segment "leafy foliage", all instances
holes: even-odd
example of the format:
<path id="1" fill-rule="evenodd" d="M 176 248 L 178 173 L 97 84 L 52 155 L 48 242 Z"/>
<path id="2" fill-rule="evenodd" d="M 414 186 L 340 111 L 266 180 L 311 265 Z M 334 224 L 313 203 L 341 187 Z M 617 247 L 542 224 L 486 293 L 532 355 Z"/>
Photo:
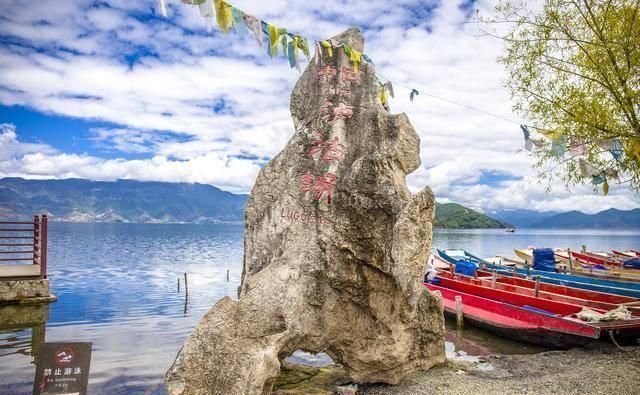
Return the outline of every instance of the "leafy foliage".
<path id="1" fill-rule="evenodd" d="M 516 102 L 514 110 L 527 119 L 538 136 L 531 136 L 536 146 L 533 150 L 540 178 L 549 181 L 560 176 L 567 187 L 589 180 L 595 186 L 602 185 L 603 193 L 608 193 L 609 182 L 628 183 L 636 192 L 640 187 L 640 0 L 545 0 L 542 10 L 538 12 L 528 11 L 526 2 L 503 1 L 496 7 L 497 17 L 489 22 L 498 29 L 506 25 L 512 27 L 506 34 L 494 33 L 506 41 L 506 53 L 500 60 L 505 66 L 509 76 L 506 85 Z"/>

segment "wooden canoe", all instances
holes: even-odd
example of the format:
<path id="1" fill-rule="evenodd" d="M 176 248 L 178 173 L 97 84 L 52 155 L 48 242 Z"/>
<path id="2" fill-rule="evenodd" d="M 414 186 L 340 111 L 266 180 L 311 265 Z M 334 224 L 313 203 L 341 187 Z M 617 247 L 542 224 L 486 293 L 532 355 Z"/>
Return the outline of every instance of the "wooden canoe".
<path id="1" fill-rule="evenodd" d="M 620 257 L 624 259 L 628 259 L 636 257 L 636 255 L 635 254 L 631 252 L 627 252 L 615 250 L 612 250 L 612 253 L 616 256 Z"/>
<path id="2" fill-rule="evenodd" d="M 611 258 L 589 253 L 582 253 L 571 251 L 571 257 L 577 261 L 589 265 L 597 265 L 618 267 L 622 266 L 622 262 Z"/>
<path id="3" fill-rule="evenodd" d="M 533 253 L 531 249 L 514 249 L 514 251 L 517 257 L 523 260 L 525 263 L 532 264 L 533 254 L 532 256 Z"/>
<path id="4" fill-rule="evenodd" d="M 495 299 L 495 295 L 487 297 L 459 289 L 452 289 L 445 286 L 425 283 L 426 287 L 431 291 L 439 291 L 442 297 L 445 313 L 452 315 L 456 315 L 455 297 L 460 295 L 462 302 L 465 322 L 502 336 L 525 342 L 549 347 L 568 348 L 587 344 L 598 339 L 610 329 L 631 338 L 638 336 L 640 324 L 640 320 L 617 321 L 604 323 L 587 323 L 569 316 L 581 310 L 580 306 L 566 304 L 562 306 L 550 301 L 546 304 L 537 303 L 545 308 L 534 307 L 530 303 L 532 298 L 521 295 L 510 294 L 508 303 Z M 474 292 L 472 288 L 465 290 Z"/>
<path id="5" fill-rule="evenodd" d="M 596 278 L 634 282 L 640 282 L 640 274 L 637 270 L 627 269 L 620 267 L 611 267 L 613 266 L 604 267 L 600 265 L 590 264 L 586 264 L 582 262 L 573 260 L 569 263 L 569 255 L 568 251 L 560 250 L 555 251 L 555 255 L 565 266 L 570 273 L 576 275 Z"/>
<path id="6" fill-rule="evenodd" d="M 513 275 L 514 271 L 520 277 L 529 277 L 537 275 L 541 276 L 543 282 L 548 283 L 562 285 L 605 293 L 609 293 L 627 296 L 636 298 L 640 298 L 640 283 L 634 282 L 600 278 L 595 278 L 563 273 L 551 272 L 529 269 L 531 268 L 513 268 L 492 264 L 464 250 L 438 250 L 438 255 L 442 257 L 447 262 L 455 264 L 458 259 L 466 259 L 474 262 L 486 270 L 497 270 L 499 274 Z M 463 256 L 453 256 L 446 253 L 452 251 L 462 251 Z"/>
<path id="7" fill-rule="evenodd" d="M 592 309 L 607 311 L 612 310 L 624 304 L 629 305 L 628 307 L 634 316 L 640 316 L 640 308 L 633 307 L 640 301 L 640 299 L 613 294 L 609 294 L 541 282 L 539 286 L 538 298 L 578 305 Z M 496 274 L 495 283 L 491 273 L 479 271 L 476 277 L 470 277 L 445 271 L 440 271 L 438 277 L 465 282 L 484 287 L 529 296 L 536 297 L 536 282 L 531 280 L 500 275 Z"/>

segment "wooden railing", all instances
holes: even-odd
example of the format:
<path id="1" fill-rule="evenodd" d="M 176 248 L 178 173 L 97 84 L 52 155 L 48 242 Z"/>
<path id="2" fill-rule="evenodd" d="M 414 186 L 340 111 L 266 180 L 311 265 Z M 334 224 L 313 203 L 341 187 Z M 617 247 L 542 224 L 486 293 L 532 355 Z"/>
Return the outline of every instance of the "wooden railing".
<path id="1" fill-rule="evenodd" d="M 34 277 L 47 278 L 47 214 L 41 216 L 34 216 L 33 221 L 0 221 L 0 277 Z M 37 266 L 31 267 L 26 267 L 26 262 Z M 39 266 L 39 271 L 32 269 L 37 269 Z M 19 270 L 21 269 L 31 269 L 29 270 Z"/>

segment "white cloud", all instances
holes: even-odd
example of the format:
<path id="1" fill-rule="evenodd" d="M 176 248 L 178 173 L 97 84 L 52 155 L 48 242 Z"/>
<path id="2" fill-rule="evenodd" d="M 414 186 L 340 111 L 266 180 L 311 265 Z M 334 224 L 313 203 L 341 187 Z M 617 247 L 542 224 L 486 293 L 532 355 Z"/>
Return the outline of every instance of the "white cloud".
<path id="1" fill-rule="evenodd" d="M 259 166 L 249 161 L 241 160 L 223 152 L 211 152 L 192 157 L 187 160 L 170 159 L 165 156 L 159 155 L 144 160 L 107 159 L 83 155 L 61 153 L 44 144 L 23 143 L 18 140 L 12 125 L 0 125 L 0 172 L 3 176 L 35 178 L 86 178 L 95 180 L 112 181 L 119 179 L 132 179 L 146 181 L 160 181 L 193 182 L 216 185 L 231 192 L 245 192 L 249 190 L 259 170 Z"/>
<path id="2" fill-rule="evenodd" d="M 48 145 L 20 143 L 15 135 L 3 130 L 0 146 L 0 174 L 30 177 L 82 177 L 106 180 L 125 178 L 148 180 L 205 182 L 236 192 L 248 192 L 261 164 L 281 150 L 294 130 L 288 112 L 290 92 L 298 75 L 282 59 L 270 60 L 252 37 L 206 32 L 205 25 L 193 8 L 170 2 L 170 19 L 159 18 L 156 1 L 140 2 L 113 0 L 98 6 L 87 0 L 60 1 L 42 0 L 38 6 L 48 12 L 36 12 L 14 0 L 0 3 L 0 34 L 11 39 L 11 45 L 0 45 L 0 104 L 23 105 L 41 111 L 70 117 L 108 121 L 122 127 L 94 130 L 91 139 L 103 149 L 117 153 L 142 155 L 143 159 L 110 159 L 58 152 Z M 407 179 L 413 191 L 430 184 L 440 200 L 452 200 L 486 211 L 507 208 L 532 208 L 540 210 L 578 209 L 591 212 L 611 207 L 630 208 L 640 206 L 639 198 L 622 187 L 613 187 L 609 197 L 595 196 L 589 187 L 580 187 L 571 193 L 554 184 L 552 195 L 535 182 L 531 159 L 519 151 L 522 146 L 517 117 L 511 111 L 512 102 L 500 83 L 506 76 L 496 59 L 503 51 L 502 43 L 489 37 L 478 38 L 475 24 L 460 24 L 468 18 L 459 1 L 432 1 L 404 0 L 391 3 L 382 0 L 332 1 L 278 1 L 234 0 L 233 5 L 314 39 L 330 37 L 351 25 L 363 26 L 367 51 L 376 63 L 377 71 L 395 83 L 396 97 L 392 102 L 393 112 L 406 112 L 420 135 L 422 167 Z M 515 122 L 511 123 L 437 99 L 429 94 L 472 106 Z M 494 1 L 484 0 L 474 3 L 483 15 L 491 14 Z M 424 91 L 412 104 L 402 85 Z M 434 15 L 420 11 L 437 4 Z"/>
<path id="3" fill-rule="evenodd" d="M 18 160 L 25 155 L 36 153 L 42 153 L 51 154 L 57 151 L 45 144 L 35 143 L 26 143 L 18 141 L 18 138 L 15 129 L 15 125 L 9 124 L 0 124 L 0 162 L 6 162 L 16 160 Z"/>

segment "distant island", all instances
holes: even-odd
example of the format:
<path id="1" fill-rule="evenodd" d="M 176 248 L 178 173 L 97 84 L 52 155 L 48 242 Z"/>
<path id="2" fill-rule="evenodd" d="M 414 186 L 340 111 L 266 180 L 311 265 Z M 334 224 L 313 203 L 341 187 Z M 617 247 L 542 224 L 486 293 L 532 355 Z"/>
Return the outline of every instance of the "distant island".
<path id="1" fill-rule="evenodd" d="M 494 228 L 512 228 L 510 224 L 490 217 L 486 215 L 456 203 L 436 203 L 436 213 L 433 225 L 436 228 L 462 229 L 483 228 L 487 229 Z"/>
<path id="2" fill-rule="evenodd" d="M 175 183 L 122 180 L 111 182 L 76 179 L 50 180 L 37 180 L 18 178 L 1 178 L 0 183 L 0 218 L 25 218 L 41 212 L 49 213 L 53 221 L 67 222 L 148 223 L 242 223 L 248 195 L 230 193 L 206 184 Z M 478 228 L 624 228 L 640 228 L 640 209 L 625 211 L 612 209 L 591 215 L 573 211 L 566 213 L 542 213 L 526 210 L 516 210 L 497 212 L 490 216 L 455 203 L 436 203 L 435 228 L 463 229 Z"/>

